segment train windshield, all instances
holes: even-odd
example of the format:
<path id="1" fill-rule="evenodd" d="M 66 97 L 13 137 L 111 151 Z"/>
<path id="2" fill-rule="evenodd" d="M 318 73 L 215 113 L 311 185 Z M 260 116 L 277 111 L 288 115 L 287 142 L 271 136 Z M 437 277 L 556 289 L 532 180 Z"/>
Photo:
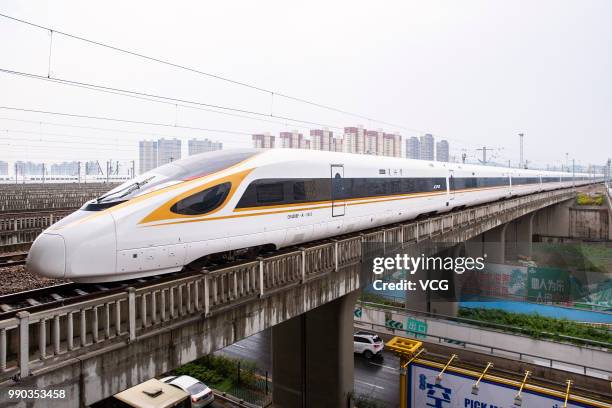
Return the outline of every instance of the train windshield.
<path id="1" fill-rule="evenodd" d="M 116 187 L 98 198 L 85 204 L 82 209 L 88 211 L 96 211 L 111 207 L 143 194 L 151 192 L 165 187 L 208 175 L 235 165 L 253 156 L 259 152 L 255 149 L 233 149 L 226 151 L 222 150 L 198 154 L 160 166 Z"/>

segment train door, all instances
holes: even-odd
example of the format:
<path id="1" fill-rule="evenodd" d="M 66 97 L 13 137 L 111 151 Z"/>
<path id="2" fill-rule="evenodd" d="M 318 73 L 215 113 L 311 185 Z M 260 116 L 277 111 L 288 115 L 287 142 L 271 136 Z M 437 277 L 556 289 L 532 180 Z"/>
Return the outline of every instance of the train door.
<path id="1" fill-rule="evenodd" d="M 343 165 L 333 164 L 331 166 L 331 187 L 332 209 L 332 217 L 345 216 L 344 188 L 344 184 L 343 180 L 344 176 L 344 169 Z"/>
<path id="2" fill-rule="evenodd" d="M 451 201 L 455 199 L 455 194 L 456 188 L 454 174 L 454 170 L 449 170 L 448 179 L 448 193 L 449 201 Z"/>

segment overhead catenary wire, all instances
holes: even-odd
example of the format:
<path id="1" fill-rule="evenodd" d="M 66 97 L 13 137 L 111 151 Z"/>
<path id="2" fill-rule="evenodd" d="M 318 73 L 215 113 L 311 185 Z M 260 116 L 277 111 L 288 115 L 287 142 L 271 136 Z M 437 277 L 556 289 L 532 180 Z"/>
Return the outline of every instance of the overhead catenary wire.
<path id="1" fill-rule="evenodd" d="M 192 126 L 168 124 L 168 123 L 152 122 L 104 116 L 86 115 L 62 112 L 58 112 L 25 108 L 8 106 L 0 106 L 0 109 L 21 112 L 44 114 L 51 115 L 75 118 L 108 121 L 123 123 L 143 125 L 164 127 L 167 128 L 175 128 L 213 132 L 232 134 L 250 135 L 252 133 L 232 130 L 215 129 Z"/>
<path id="2" fill-rule="evenodd" d="M 294 118 L 276 115 L 270 115 L 265 113 L 206 103 L 141 92 L 130 90 L 70 80 L 54 77 L 49 78 L 44 76 L 25 72 L 0 68 L 0 73 L 20 76 L 75 87 L 142 100 L 170 105 L 176 108 L 179 107 L 199 110 L 236 117 L 281 125 L 288 125 L 286 121 L 337 129 L 343 129 L 342 127 Z M 292 122 L 291 126 L 310 129 L 310 126 L 297 125 Z M 284 122 L 267 119 L 271 117 L 284 120 Z M 213 108 L 231 111 L 227 112 L 219 111 L 207 108 Z M 247 116 L 241 114 L 250 114 L 258 117 Z"/>
<path id="3" fill-rule="evenodd" d="M 143 59 L 172 67 L 229 83 L 269 94 L 272 100 L 275 96 L 284 98 L 323 109 L 377 123 L 417 133 L 427 133 L 427 131 L 412 128 L 404 125 L 382 120 L 329 105 L 290 95 L 279 91 L 258 86 L 242 81 L 235 80 L 230 78 L 215 74 L 160 58 L 149 56 L 139 52 L 108 44 L 81 36 L 69 33 L 2 13 L 0 13 L 1 17 L 23 24 L 70 38 L 115 51 Z M 271 102 L 271 110 L 274 106 Z M 446 138 L 450 140 L 454 139 Z"/>
<path id="4" fill-rule="evenodd" d="M 0 128 L 0 135 L 7 133 L 19 133 L 24 134 L 45 136 L 60 137 L 65 137 L 90 140 L 92 138 L 88 136 L 54 132 L 32 131 L 17 129 Z M 129 146 L 135 147 L 134 141 L 130 142 L 107 140 L 114 145 Z M 180 136 L 178 137 L 174 136 L 175 138 L 180 139 L 187 139 L 191 136 Z M 98 141 L 86 144 L 100 145 Z M 244 139 L 239 140 L 237 139 L 232 140 L 245 143 Z M 87 142 L 77 141 L 69 143 L 85 143 Z M 43 140 L 40 138 L 38 139 L 30 139 L 33 141 Z M 144 135 L 144 133 L 138 133 L 140 136 Z M 54 143 L 57 141 L 53 141 Z"/>
<path id="5" fill-rule="evenodd" d="M 141 137 L 146 134 L 157 137 L 178 138 L 186 137 L 187 136 L 173 134 L 159 133 L 147 131 L 137 131 L 114 128 L 110 128 L 91 126 L 79 125 L 64 123 L 44 121 L 13 118 L 5 117 L 0 117 L 0 120 L 12 121 L 42 125 L 47 125 L 51 126 L 72 128 L 81 129 L 120 133 L 131 134 Z M 188 137 L 194 137 L 191 133 Z"/>

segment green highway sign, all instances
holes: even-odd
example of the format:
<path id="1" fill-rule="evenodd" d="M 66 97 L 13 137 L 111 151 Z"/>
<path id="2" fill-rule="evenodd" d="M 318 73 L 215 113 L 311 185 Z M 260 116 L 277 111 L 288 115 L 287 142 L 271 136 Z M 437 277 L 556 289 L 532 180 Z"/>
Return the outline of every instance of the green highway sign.
<path id="1" fill-rule="evenodd" d="M 426 338 L 426 335 L 428 328 L 427 322 L 418 320 L 417 319 L 407 318 L 406 325 L 406 330 L 409 334 L 413 334 L 417 338 Z"/>

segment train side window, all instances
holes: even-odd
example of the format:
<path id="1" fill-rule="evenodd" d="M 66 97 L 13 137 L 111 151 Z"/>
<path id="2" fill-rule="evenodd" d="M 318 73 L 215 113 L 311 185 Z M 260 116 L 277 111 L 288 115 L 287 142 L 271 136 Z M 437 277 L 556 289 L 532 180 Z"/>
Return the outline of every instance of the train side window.
<path id="1" fill-rule="evenodd" d="M 223 202 L 229 193 L 232 183 L 226 182 L 194 194 L 175 203 L 170 209 L 173 213 L 185 215 L 199 215 L 207 213 L 219 207 Z"/>
<path id="2" fill-rule="evenodd" d="M 271 203 L 282 202 L 284 199 L 284 193 L 283 182 L 278 183 L 262 184 L 256 185 L 256 194 L 258 203 Z"/>

